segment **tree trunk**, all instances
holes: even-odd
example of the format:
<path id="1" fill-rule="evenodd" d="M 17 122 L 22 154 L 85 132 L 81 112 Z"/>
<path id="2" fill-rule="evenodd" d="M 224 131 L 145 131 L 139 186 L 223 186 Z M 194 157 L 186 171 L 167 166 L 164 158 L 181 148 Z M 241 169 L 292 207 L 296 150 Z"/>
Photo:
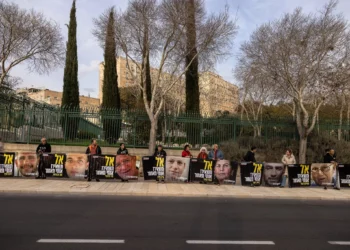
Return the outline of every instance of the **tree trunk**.
<path id="1" fill-rule="evenodd" d="M 151 122 L 150 134 L 149 141 L 149 155 L 153 155 L 155 150 L 156 144 L 156 134 L 157 128 L 158 118 L 154 118 L 150 120 Z"/>
<path id="2" fill-rule="evenodd" d="M 307 143 L 307 137 L 301 137 L 299 143 L 299 164 L 306 164 L 306 159 Z"/>

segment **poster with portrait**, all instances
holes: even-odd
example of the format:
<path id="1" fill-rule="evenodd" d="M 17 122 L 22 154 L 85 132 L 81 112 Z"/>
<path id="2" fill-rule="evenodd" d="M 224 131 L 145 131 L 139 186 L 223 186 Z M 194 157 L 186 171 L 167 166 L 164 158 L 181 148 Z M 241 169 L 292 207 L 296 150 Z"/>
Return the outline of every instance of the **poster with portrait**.
<path id="1" fill-rule="evenodd" d="M 14 175 L 15 154 L 16 153 L 8 152 L 0 152 L 0 177 L 13 177 Z"/>
<path id="2" fill-rule="evenodd" d="M 338 165 L 339 177 L 340 183 L 340 187 L 350 187 L 350 164 L 340 164 Z"/>
<path id="3" fill-rule="evenodd" d="M 14 176 L 25 177 L 36 177 L 38 174 L 38 170 L 39 158 L 36 153 L 37 152 L 17 152 L 16 160 L 15 161 Z"/>
<path id="4" fill-rule="evenodd" d="M 115 160 L 116 156 L 114 155 L 90 155 L 89 158 L 89 164 L 91 164 L 92 168 L 91 168 L 94 172 L 95 170 L 96 178 L 99 179 L 113 179 L 114 177 Z"/>
<path id="5" fill-rule="evenodd" d="M 80 153 L 67 153 L 66 156 L 65 168 L 67 177 L 69 178 L 76 179 L 82 179 L 87 178 L 88 171 L 89 165 L 88 155 Z"/>
<path id="6" fill-rule="evenodd" d="M 137 167 L 136 162 L 136 156 L 126 155 L 118 155 L 116 156 L 115 167 L 115 177 L 116 179 L 129 180 L 138 180 L 139 170 Z"/>
<path id="7" fill-rule="evenodd" d="M 240 166 L 241 182 L 242 186 L 249 186 L 253 185 L 256 186 L 260 186 L 262 182 L 263 164 L 264 163 L 262 163 L 242 162 Z"/>
<path id="8" fill-rule="evenodd" d="M 333 186 L 335 185 L 336 171 L 336 163 L 314 163 L 312 164 L 311 165 L 311 186 Z"/>
<path id="9" fill-rule="evenodd" d="M 281 186 L 283 175 L 285 172 L 285 167 L 283 163 L 276 163 L 268 162 L 264 164 L 263 179 L 265 186 L 274 187 L 276 187 Z"/>
<path id="10" fill-rule="evenodd" d="M 234 184 L 236 183 L 236 179 L 238 167 L 238 163 L 233 161 L 231 162 L 228 160 L 217 160 L 214 166 L 214 175 L 215 183 L 222 184 Z"/>
<path id="11" fill-rule="evenodd" d="M 215 165 L 215 160 L 211 160 L 203 159 L 192 158 L 190 162 L 190 176 L 191 182 L 201 182 L 212 183 L 213 181 L 213 169 Z"/>
<path id="12" fill-rule="evenodd" d="M 290 165 L 287 165 L 288 171 L 288 177 L 289 187 L 306 187 L 310 186 L 310 164 L 294 164 Z"/>
<path id="13" fill-rule="evenodd" d="M 154 180 L 163 181 L 165 178 L 165 159 L 166 158 L 162 157 L 147 156 L 142 158 L 143 171 L 144 175 L 144 180 Z"/>
<path id="14" fill-rule="evenodd" d="M 165 168 L 165 180 L 168 182 L 188 182 L 189 170 L 190 158 L 181 157 L 177 156 L 167 156 L 165 160 L 166 161 Z"/>
<path id="15" fill-rule="evenodd" d="M 42 162 L 45 172 L 46 177 L 64 177 L 64 167 L 66 159 L 66 155 L 65 154 L 43 153 L 40 159 Z"/>

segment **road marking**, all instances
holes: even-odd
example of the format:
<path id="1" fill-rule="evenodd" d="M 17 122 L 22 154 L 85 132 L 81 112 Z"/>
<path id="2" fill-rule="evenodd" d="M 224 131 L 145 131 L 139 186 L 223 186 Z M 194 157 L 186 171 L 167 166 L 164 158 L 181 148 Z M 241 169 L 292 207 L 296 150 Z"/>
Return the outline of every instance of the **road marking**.
<path id="1" fill-rule="evenodd" d="M 350 241 L 328 241 L 329 244 L 334 245 L 350 245 Z"/>
<path id="2" fill-rule="evenodd" d="M 189 244 L 222 244 L 241 245 L 274 245 L 276 244 L 272 241 L 226 241 L 208 240 L 186 240 L 186 243 Z"/>
<path id="3" fill-rule="evenodd" d="M 39 243 L 84 243 L 107 244 L 121 244 L 125 243 L 125 240 L 120 240 L 102 239 L 40 239 L 36 242 Z"/>

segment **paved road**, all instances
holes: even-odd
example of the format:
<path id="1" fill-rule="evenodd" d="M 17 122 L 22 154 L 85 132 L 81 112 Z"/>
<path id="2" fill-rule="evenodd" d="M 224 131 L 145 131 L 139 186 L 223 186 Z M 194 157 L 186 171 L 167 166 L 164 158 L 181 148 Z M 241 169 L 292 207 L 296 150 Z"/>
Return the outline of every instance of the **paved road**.
<path id="1" fill-rule="evenodd" d="M 350 241 L 350 202 L 280 200 L 205 198 L 125 197 L 64 196 L 60 195 L 40 196 L 5 194 L 0 194 L 0 250 L 17 249 L 50 249 L 54 250 L 59 249 L 148 249 L 153 250 L 176 249 L 202 249 L 206 250 L 251 249 L 349 249 L 350 245 L 345 246 L 331 245 L 328 241 Z M 115 240 L 108 244 L 86 243 L 38 243 L 38 240 L 47 241 L 48 239 L 55 240 L 73 239 L 88 240 Z M 252 243 L 268 245 L 242 245 L 242 243 Z M 203 244 L 188 244 L 188 240 L 196 240 L 191 243 L 205 243 Z M 202 242 L 209 240 L 217 242 Z"/>

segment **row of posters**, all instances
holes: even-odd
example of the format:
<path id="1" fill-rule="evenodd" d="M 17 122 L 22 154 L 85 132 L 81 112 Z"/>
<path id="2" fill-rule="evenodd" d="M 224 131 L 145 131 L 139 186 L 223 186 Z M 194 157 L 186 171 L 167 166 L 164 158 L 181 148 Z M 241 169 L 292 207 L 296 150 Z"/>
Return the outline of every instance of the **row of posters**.
<path id="1" fill-rule="evenodd" d="M 137 180 L 139 176 L 141 159 L 135 156 L 127 155 L 89 155 L 77 153 L 57 154 L 43 154 L 40 158 L 34 152 L 20 152 L 16 154 L 11 152 L 7 153 L 0 153 L 0 177 L 5 177 L 22 176 L 29 177 L 38 175 L 38 166 L 40 162 L 45 169 L 47 177 L 61 177 L 81 179 L 87 177 L 89 169 L 94 170 L 94 177 L 102 179 L 110 179 Z M 281 186 L 282 180 L 287 167 L 289 187 L 320 186 L 334 186 L 337 172 L 339 176 L 340 187 L 350 187 L 350 164 L 341 164 L 337 165 L 330 163 L 298 164 L 285 166 L 281 163 L 248 163 L 242 162 L 240 170 L 241 182 L 242 186 L 258 186 L 262 185 L 269 186 Z M 171 182 L 194 182 L 228 184 L 235 184 L 237 175 L 238 163 L 226 160 L 208 160 L 170 156 L 163 158 L 153 157 L 142 157 L 143 175 L 145 180 L 155 180 Z"/>

